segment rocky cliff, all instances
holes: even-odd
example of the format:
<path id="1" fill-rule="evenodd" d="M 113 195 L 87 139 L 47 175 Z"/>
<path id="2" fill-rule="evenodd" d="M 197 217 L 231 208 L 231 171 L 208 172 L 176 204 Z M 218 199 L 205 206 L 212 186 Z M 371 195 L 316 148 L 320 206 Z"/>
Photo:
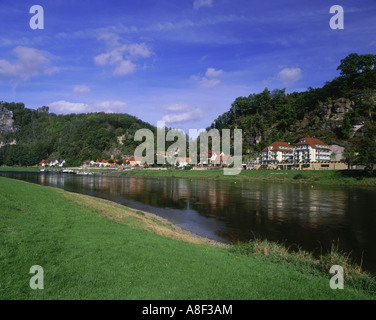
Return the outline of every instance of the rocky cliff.
<path id="1" fill-rule="evenodd" d="M 313 130 L 326 130 L 334 132 L 341 130 L 344 124 L 345 118 L 347 114 L 355 110 L 356 106 L 355 102 L 347 98 L 341 98 L 332 101 L 324 102 L 320 102 L 317 108 L 312 112 L 307 114 L 301 122 L 300 124 L 300 128 L 309 128 Z M 357 123 L 354 124 L 351 129 L 351 137 L 356 136 L 362 136 L 362 129 L 366 120 L 360 117 Z"/>
<path id="2" fill-rule="evenodd" d="M 338 128 L 342 127 L 345 117 L 347 113 L 352 111 L 355 103 L 347 98 L 341 98 L 332 102 L 324 103 L 319 103 L 319 107 L 317 111 L 317 114 L 320 120 L 321 125 L 320 125 L 322 129 L 334 130 Z"/>
<path id="3" fill-rule="evenodd" d="M 14 125 L 13 112 L 4 107 L 0 105 L 0 148 L 5 145 L 8 144 L 15 144 L 15 140 L 12 134 L 16 132 L 19 128 L 18 126 Z"/>

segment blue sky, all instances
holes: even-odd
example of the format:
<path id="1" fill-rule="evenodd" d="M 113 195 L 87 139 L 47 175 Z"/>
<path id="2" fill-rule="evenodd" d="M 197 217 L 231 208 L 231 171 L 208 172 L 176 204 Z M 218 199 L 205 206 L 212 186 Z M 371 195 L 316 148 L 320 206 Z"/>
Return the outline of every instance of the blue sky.
<path id="1" fill-rule="evenodd" d="M 351 52 L 376 54 L 376 0 L 341 0 L 337 1 L 317 0 L 267 0 L 263 1 L 245 0 L 146 0 L 140 1 L 118 0 L 50 0 L 16 1 L 2 0 L 0 4 L 0 100 L 22 102 L 29 108 L 37 108 L 47 104 L 54 113 L 104 112 L 126 112 L 154 125 L 159 121 L 165 121 L 167 126 L 180 128 L 187 132 L 189 128 L 198 129 L 208 127 L 216 117 L 229 109 L 236 97 L 260 92 L 267 87 L 271 90 L 286 88 L 286 92 L 304 91 L 309 87 L 319 87 L 340 74 L 335 70 L 342 59 Z M 332 30 L 328 24 L 333 15 L 328 12 L 333 5 L 341 5 L 344 10 L 344 30 Z M 44 11 L 44 29 L 33 30 L 28 23 L 33 16 L 29 11 L 32 5 L 41 5 Z"/>

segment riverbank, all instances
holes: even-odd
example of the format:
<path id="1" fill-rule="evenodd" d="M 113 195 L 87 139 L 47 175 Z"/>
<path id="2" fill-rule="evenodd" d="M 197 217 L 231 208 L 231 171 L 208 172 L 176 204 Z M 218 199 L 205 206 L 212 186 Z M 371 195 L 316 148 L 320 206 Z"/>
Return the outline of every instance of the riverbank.
<path id="1" fill-rule="evenodd" d="M 111 168 L 110 169 L 106 168 L 92 168 L 84 169 L 80 167 L 58 168 L 44 168 L 36 166 L 29 167 L 19 166 L 0 166 L 0 171 L 9 172 L 40 172 L 40 170 L 45 170 L 45 172 L 58 172 L 64 170 L 72 170 L 76 172 L 87 172 L 98 173 L 115 172 L 115 169 Z"/>
<path id="2" fill-rule="evenodd" d="M 301 252 L 297 255 L 280 250 L 266 243 L 261 251 L 256 249 L 255 243 L 230 246 L 213 245 L 205 239 L 178 229 L 166 221 L 149 214 L 96 198 L 64 191 L 60 189 L 45 187 L 7 178 L 0 178 L 0 266 L 3 271 L 0 283 L 0 299 L 139 299 L 143 300 L 158 299 L 201 299 L 205 300 L 218 299 L 228 300 L 269 299 L 375 299 L 374 279 L 358 270 L 358 280 L 352 281 L 345 272 L 345 290 L 332 290 L 329 285 L 330 274 L 326 267 L 318 268 Z M 33 264 L 44 267 L 44 290 L 30 290 L 29 283 L 31 276 L 28 271 Z M 330 263 L 345 263 L 333 259 Z"/>
<path id="3" fill-rule="evenodd" d="M 169 177 L 193 179 L 205 179 L 239 181 L 261 181 L 266 182 L 310 184 L 313 185 L 336 185 L 359 186 L 376 187 L 376 176 L 371 177 L 363 170 L 268 170 L 243 170 L 237 175 L 224 175 L 223 169 L 209 170 L 197 170 L 169 169 L 160 170 L 156 169 L 122 170 L 118 171 L 113 168 L 93 168 L 83 169 L 79 167 L 66 168 L 70 169 L 77 173 L 88 172 L 95 174 L 136 176 L 159 177 Z M 13 167 L 1 166 L 0 171 L 29 172 L 39 172 L 41 167 Z M 47 170 L 58 171 L 54 168 Z"/>
<path id="4" fill-rule="evenodd" d="M 237 175 L 224 175 L 223 170 L 179 170 L 175 169 L 169 170 L 150 170 L 144 169 L 142 170 L 135 170 L 117 173 L 108 173 L 111 174 L 118 174 L 132 176 L 165 177 L 170 177 L 194 179 L 209 179 L 239 181 L 253 181 L 297 183 L 316 185 L 320 184 L 333 185 L 342 185 L 369 186 L 376 187 L 376 177 L 369 177 L 365 171 L 347 170 L 303 170 L 299 171 L 293 170 L 243 170 Z"/>

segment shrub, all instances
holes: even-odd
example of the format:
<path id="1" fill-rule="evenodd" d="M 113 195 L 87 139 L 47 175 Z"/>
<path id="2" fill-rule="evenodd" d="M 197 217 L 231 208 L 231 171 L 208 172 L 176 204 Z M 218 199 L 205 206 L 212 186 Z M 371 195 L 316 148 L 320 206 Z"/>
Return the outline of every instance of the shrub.
<path id="1" fill-rule="evenodd" d="M 293 178 L 293 179 L 298 180 L 307 178 L 302 174 L 300 173 L 298 174 L 296 174 Z"/>

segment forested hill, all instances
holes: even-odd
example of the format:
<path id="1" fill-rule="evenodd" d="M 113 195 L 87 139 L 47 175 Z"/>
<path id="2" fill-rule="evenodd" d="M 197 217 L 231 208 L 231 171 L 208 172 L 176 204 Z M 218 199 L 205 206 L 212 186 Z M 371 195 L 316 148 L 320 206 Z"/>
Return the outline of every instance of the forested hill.
<path id="1" fill-rule="evenodd" d="M 83 114 L 58 115 L 48 112 L 49 107 L 43 107 L 36 110 L 25 108 L 24 103 L 14 103 L 0 102 L 0 165 L 35 165 L 43 159 L 65 159 L 68 165 L 81 165 L 83 160 L 102 158 L 107 158 L 111 156 L 132 155 L 139 142 L 134 142 L 133 136 L 138 129 L 145 128 L 155 131 L 154 127 L 133 116 L 126 114 L 91 113 Z"/>
<path id="2" fill-rule="evenodd" d="M 354 53 L 341 60 L 337 70 L 341 71 L 338 77 L 328 82 L 321 88 L 309 88 L 304 92 L 295 92 L 286 94 L 284 89 L 276 89 L 271 91 L 267 89 L 257 94 L 251 94 L 247 97 L 238 97 L 232 104 L 230 110 L 221 115 L 212 123 L 211 128 L 221 129 L 226 128 L 232 129 L 237 128 L 243 130 L 243 153 L 251 153 L 258 152 L 271 143 L 278 140 L 294 143 L 301 137 L 316 137 L 328 143 L 356 146 L 369 128 L 374 125 L 376 100 L 376 55 L 369 54 L 361 55 Z"/>
<path id="3" fill-rule="evenodd" d="M 376 163 L 376 127 L 374 122 L 376 117 L 376 54 L 359 55 L 354 53 L 341 60 L 338 68 L 340 75 L 320 88 L 310 88 L 306 91 L 286 94 L 284 89 L 266 90 L 260 93 L 236 98 L 229 111 L 221 115 L 212 123 L 211 128 L 222 129 L 232 129 L 237 128 L 243 130 L 243 154 L 254 155 L 276 140 L 292 143 L 303 137 L 316 137 L 329 144 L 339 144 L 353 149 L 366 158 L 363 162 Z M 84 160 L 95 160 L 99 158 L 108 158 L 112 155 L 117 157 L 133 155 L 136 147 L 140 143 L 134 141 L 134 134 L 138 129 L 147 128 L 156 133 L 156 128 L 133 116 L 126 114 L 112 114 L 100 113 L 57 115 L 49 112 L 49 107 L 42 107 L 36 110 L 26 108 L 23 103 L 14 103 L 0 102 L 0 165 L 35 165 L 42 160 L 65 159 L 68 165 L 81 165 Z M 365 149 L 360 152 L 360 146 L 370 146 Z"/>

